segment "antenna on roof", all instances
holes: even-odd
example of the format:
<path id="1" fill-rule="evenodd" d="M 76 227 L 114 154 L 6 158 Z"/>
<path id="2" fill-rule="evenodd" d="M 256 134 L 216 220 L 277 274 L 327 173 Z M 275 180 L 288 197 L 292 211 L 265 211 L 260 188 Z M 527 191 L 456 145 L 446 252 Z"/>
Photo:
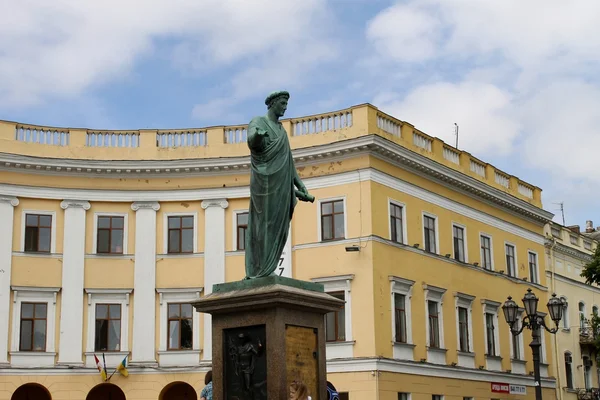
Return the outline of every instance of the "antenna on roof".
<path id="1" fill-rule="evenodd" d="M 559 205 L 559 209 L 561 213 L 562 217 L 562 225 L 565 226 L 566 226 L 565 222 L 564 207 L 564 202 L 560 202 L 558 203 L 552 203 L 558 205 Z"/>
<path id="2" fill-rule="evenodd" d="M 454 123 L 455 127 L 455 129 L 456 143 L 455 148 L 458 149 L 459 131 L 459 127 L 457 123 Z"/>

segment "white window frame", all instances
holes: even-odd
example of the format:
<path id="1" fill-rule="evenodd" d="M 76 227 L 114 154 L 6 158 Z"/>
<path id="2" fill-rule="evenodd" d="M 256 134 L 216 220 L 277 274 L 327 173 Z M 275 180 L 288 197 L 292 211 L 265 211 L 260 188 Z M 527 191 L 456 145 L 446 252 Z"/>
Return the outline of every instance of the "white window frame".
<path id="1" fill-rule="evenodd" d="M 531 283 L 540 284 L 540 259 L 538 253 L 535 251 L 528 249 L 527 254 L 527 262 L 528 262 L 527 266 L 527 270 L 529 277 Z M 529 260 L 529 256 L 530 254 L 534 254 L 536 259 L 536 274 L 537 274 L 536 278 L 536 282 L 532 282 L 531 280 L 530 271 Z"/>
<path id="2" fill-rule="evenodd" d="M 480 261 L 481 268 L 490 271 L 495 271 L 494 255 L 494 251 L 493 240 L 492 235 L 480 231 L 479 234 L 479 239 Z M 482 237 L 488 238 L 490 242 L 490 269 L 485 268 L 484 265 L 483 261 L 484 261 L 482 245 L 482 240 L 481 242 Z"/>
<path id="3" fill-rule="evenodd" d="M 353 351 L 354 343 L 352 329 L 352 305 L 351 286 L 354 278 L 354 274 L 343 275 L 315 278 L 311 279 L 312 282 L 324 284 L 325 293 L 333 292 L 344 291 L 345 304 L 344 308 L 345 320 L 345 329 L 346 341 L 342 342 L 326 342 L 327 351 L 326 353 L 327 359 L 338 358 L 346 358 L 353 357 Z"/>
<path id="4" fill-rule="evenodd" d="M 432 254 L 440 254 L 439 227 L 439 220 L 438 216 L 429 212 L 422 211 L 421 215 L 422 239 L 422 243 L 423 243 L 422 247 L 423 251 L 426 251 L 425 240 L 425 231 L 424 220 L 425 216 L 429 217 L 434 219 L 435 233 L 435 242 L 436 240 L 435 247 L 436 252 L 429 252 Z"/>
<path id="5" fill-rule="evenodd" d="M 570 309 L 568 299 L 566 296 L 563 295 L 559 298 L 564 302 L 563 313 L 563 319 L 561 322 L 561 328 L 564 330 L 570 330 L 570 326 L 569 309 Z"/>
<path id="6" fill-rule="evenodd" d="M 54 366 L 56 353 L 55 348 L 56 305 L 57 294 L 61 289 L 57 287 L 32 287 L 12 286 L 13 294 L 13 315 L 12 320 L 11 357 L 11 366 L 16 367 L 45 367 Z M 20 342 L 21 306 L 22 302 L 47 303 L 46 330 L 46 348 L 45 352 L 28 351 L 19 351 Z"/>
<path id="7" fill-rule="evenodd" d="M 346 196 L 338 196 L 334 197 L 319 199 L 317 201 L 317 208 L 318 206 L 317 216 L 318 242 L 322 242 L 326 243 L 330 242 L 334 242 L 341 240 L 347 239 L 348 235 L 347 216 L 348 214 L 347 209 Z M 322 210 L 321 204 L 325 202 L 338 201 L 343 200 L 344 220 L 344 237 L 342 238 L 323 241 L 322 234 L 322 228 L 321 224 L 322 216 L 321 212 Z M 388 212 L 389 215 L 389 209 Z"/>
<path id="8" fill-rule="evenodd" d="M 112 212 L 95 212 L 93 216 L 93 235 L 92 250 L 92 254 L 96 255 L 97 253 L 98 223 L 98 217 L 123 217 L 124 224 L 123 227 L 123 251 L 122 255 L 124 256 L 128 254 L 128 225 L 129 213 L 125 212 L 124 213 Z M 100 253 L 99 255 L 113 256 L 117 256 L 117 254 L 110 254 Z"/>
<path id="9" fill-rule="evenodd" d="M 515 269 L 514 273 L 515 273 L 514 277 L 517 278 L 519 277 L 518 270 L 518 261 L 517 250 L 517 246 L 514 242 L 504 241 L 504 256 L 505 254 L 504 261 L 505 265 L 506 263 L 506 246 L 512 246 L 514 250 L 514 269 Z M 507 270 L 505 272 L 506 275 L 509 276 L 508 265 L 506 265 Z"/>
<path id="10" fill-rule="evenodd" d="M 395 300 L 394 295 L 397 294 L 404 295 L 405 297 L 406 329 L 406 334 L 407 342 L 402 344 L 413 344 L 412 335 L 412 319 L 411 306 L 412 290 L 415 282 L 411 280 L 406 279 L 395 276 L 388 276 L 391 283 L 392 331 L 392 340 L 395 344 L 396 333 L 395 315 L 394 311 L 395 307 Z"/>
<path id="11" fill-rule="evenodd" d="M 468 253 L 467 229 L 467 226 L 456 222 L 452 222 L 451 224 L 451 228 L 452 248 L 452 256 L 455 261 L 455 257 L 454 242 L 454 227 L 460 228 L 463 229 L 463 233 L 464 239 L 463 237 L 464 245 L 464 252 L 465 258 L 463 262 L 468 263 L 469 262 Z"/>
<path id="12" fill-rule="evenodd" d="M 427 347 L 430 348 L 431 338 L 430 339 L 429 320 L 429 316 L 428 301 L 433 301 L 438 303 L 438 323 L 440 332 L 439 333 L 440 339 L 439 348 L 434 348 L 434 350 L 445 350 L 444 331 L 444 324 L 443 319 L 444 315 L 443 310 L 443 299 L 446 289 L 437 287 L 431 285 L 423 284 L 425 304 L 426 318 L 426 339 Z"/>
<path id="13" fill-rule="evenodd" d="M 406 245 L 409 243 L 407 235 L 408 231 L 407 232 L 406 209 L 406 204 L 402 202 L 395 200 L 391 198 L 388 198 L 388 236 L 393 243 L 398 243 Z M 392 238 L 391 214 L 390 210 L 392 204 L 402 208 L 402 237 L 403 241 L 401 242 L 394 241 Z"/>
<path id="14" fill-rule="evenodd" d="M 37 255 L 42 256 L 56 253 L 56 222 L 57 224 L 56 212 L 54 211 L 34 210 L 29 209 L 25 210 L 22 210 L 21 217 L 20 251 L 20 252 L 25 253 L 25 241 L 26 219 L 26 214 L 31 214 L 44 215 L 51 216 L 51 234 L 50 253 L 36 252 L 28 252 L 27 254 Z"/>
<path id="15" fill-rule="evenodd" d="M 580 328 L 584 326 L 585 326 L 585 322 L 582 321 L 585 321 L 587 319 L 586 316 L 587 315 L 586 304 L 583 300 L 580 300 L 578 303 L 578 309 L 577 307 L 578 317 L 578 325 Z M 583 311 L 581 311 L 579 305 L 582 304 L 583 304 Z M 582 317 L 583 315 L 583 319 Z"/>
<path id="16" fill-rule="evenodd" d="M 509 339 L 511 361 L 525 362 L 525 352 L 524 348 L 523 335 L 521 334 L 514 336 L 509 328 L 510 341 Z M 517 314 L 516 322 L 514 326 L 517 327 L 521 326 L 524 309 L 519 307 Z M 519 345 L 519 350 L 520 354 L 518 354 L 518 358 L 515 356 L 512 343 L 513 337 L 518 341 Z"/>
<path id="17" fill-rule="evenodd" d="M 133 289 L 93 289 L 88 288 L 84 289 L 87 296 L 87 313 L 88 319 L 87 326 L 86 363 L 86 367 L 95 367 L 94 355 L 95 351 L 95 336 L 96 304 L 117 304 L 121 306 L 121 317 L 120 350 L 115 352 L 104 352 L 108 364 L 112 366 L 115 362 L 117 366 L 129 352 L 128 346 L 129 344 L 129 311 L 130 296 Z"/>
<path id="18" fill-rule="evenodd" d="M 499 321 L 498 314 L 501 303 L 496 302 L 491 300 L 483 299 L 481 300 L 483 315 L 484 339 L 486 352 L 485 353 L 486 357 L 500 357 L 501 353 L 500 343 L 499 336 Z M 488 341 L 487 332 L 487 327 L 486 314 L 493 314 L 494 328 L 494 345 L 495 355 L 487 354 L 487 345 Z"/>
<path id="19" fill-rule="evenodd" d="M 163 213 L 163 255 L 174 256 L 191 256 L 198 253 L 198 211 L 191 211 L 189 212 L 167 212 Z M 193 253 L 168 253 L 168 239 L 169 241 L 168 232 L 168 218 L 176 216 L 193 216 L 194 220 L 193 225 Z"/>
<path id="20" fill-rule="evenodd" d="M 187 303 L 199 300 L 203 291 L 203 287 L 195 288 L 157 288 L 156 291 L 159 296 L 159 344 L 158 348 L 159 360 L 159 366 L 185 366 L 198 365 L 200 361 L 200 314 L 194 310 L 192 315 L 193 333 L 193 341 L 191 350 L 168 350 L 167 344 L 168 338 L 168 303 Z"/>
<path id="21" fill-rule="evenodd" d="M 462 353 L 464 353 L 460 351 L 460 336 L 459 313 L 459 307 L 466 308 L 467 310 L 468 336 L 468 344 L 467 353 L 474 353 L 473 340 L 473 332 L 472 309 L 472 305 L 475 297 L 464 293 L 456 292 L 454 296 L 455 298 L 456 329 L 457 339 L 457 350 Z"/>
<path id="22" fill-rule="evenodd" d="M 231 246 L 232 251 L 239 252 L 245 252 L 245 250 L 239 250 L 237 247 L 237 243 L 238 239 L 237 234 L 237 218 L 239 214 L 248 213 L 250 213 L 249 212 L 248 208 L 244 210 L 235 210 L 233 211 L 232 232 L 233 232 L 232 239 L 232 248 Z"/>

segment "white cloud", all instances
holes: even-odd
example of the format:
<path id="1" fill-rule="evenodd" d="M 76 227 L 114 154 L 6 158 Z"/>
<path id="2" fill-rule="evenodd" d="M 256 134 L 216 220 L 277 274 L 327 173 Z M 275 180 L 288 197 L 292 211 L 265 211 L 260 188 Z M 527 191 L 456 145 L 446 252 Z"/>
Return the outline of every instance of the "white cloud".
<path id="1" fill-rule="evenodd" d="M 301 40 L 324 5 L 324 0 L 304 0 L 300 2 L 291 0 L 181 0 L 175 3 L 167 0 L 147 0 L 142 3 L 111 0 L 92 2 L 73 0 L 57 0 L 50 2 L 23 1 L 2 3 L 2 14 L 8 16 L 0 27 L 0 105 L 11 106 L 34 104 L 53 96 L 77 96 L 90 87 L 126 76 L 143 55 L 152 54 L 157 39 L 172 40 L 180 49 L 174 53 L 174 62 L 181 66 L 200 65 L 204 68 L 233 64 L 245 58 L 260 55 L 277 49 L 289 42 Z"/>
<path id="2" fill-rule="evenodd" d="M 463 82 L 459 84 L 445 83 L 437 83 L 418 87 L 400 99 L 392 97 L 389 93 L 373 101 L 382 110 L 410 123 L 427 134 L 438 137 L 450 144 L 455 144 L 454 123 L 459 124 L 459 148 L 470 152 L 479 157 L 490 154 L 501 155 L 508 154 L 520 128 L 519 124 L 512 116 L 511 94 L 492 85 L 475 82 Z"/>

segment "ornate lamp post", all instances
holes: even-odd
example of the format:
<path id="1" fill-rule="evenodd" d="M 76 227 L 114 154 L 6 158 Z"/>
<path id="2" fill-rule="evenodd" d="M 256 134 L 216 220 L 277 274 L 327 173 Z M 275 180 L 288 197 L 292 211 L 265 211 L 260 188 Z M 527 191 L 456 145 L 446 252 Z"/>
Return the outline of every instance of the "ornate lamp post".
<path id="1" fill-rule="evenodd" d="M 533 353 L 535 389 L 536 400 L 542 400 L 542 396 L 540 372 L 540 357 L 541 335 L 541 327 L 552 334 L 555 334 L 558 330 L 558 326 L 563 314 L 563 302 L 553 294 L 547 304 L 550 317 L 555 324 L 555 328 L 549 328 L 547 327 L 543 316 L 539 314 L 537 309 L 539 300 L 529 288 L 522 301 L 524 305 L 526 315 L 523 319 L 520 329 L 517 324 L 519 305 L 509 296 L 507 300 L 502 307 L 505 318 L 513 335 L 517 336 L 526 328 L 532 330 L 532 340 L 530 344 Z"/>

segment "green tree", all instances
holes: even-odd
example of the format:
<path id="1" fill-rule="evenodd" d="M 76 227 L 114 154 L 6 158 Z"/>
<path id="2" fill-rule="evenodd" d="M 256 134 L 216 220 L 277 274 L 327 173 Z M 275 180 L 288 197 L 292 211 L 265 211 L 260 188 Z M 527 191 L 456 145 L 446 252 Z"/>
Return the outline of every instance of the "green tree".
<path id="1" fill-rule="evenodd" d="M 595 250 L 594 254 L 592 256 L 592 260 L 584 266 L 583 271 L 581 274 L 581 277 L 585 278 L 587 284 L 593 284 L 600 285 L 600 245 L 598 245 Z"/>

